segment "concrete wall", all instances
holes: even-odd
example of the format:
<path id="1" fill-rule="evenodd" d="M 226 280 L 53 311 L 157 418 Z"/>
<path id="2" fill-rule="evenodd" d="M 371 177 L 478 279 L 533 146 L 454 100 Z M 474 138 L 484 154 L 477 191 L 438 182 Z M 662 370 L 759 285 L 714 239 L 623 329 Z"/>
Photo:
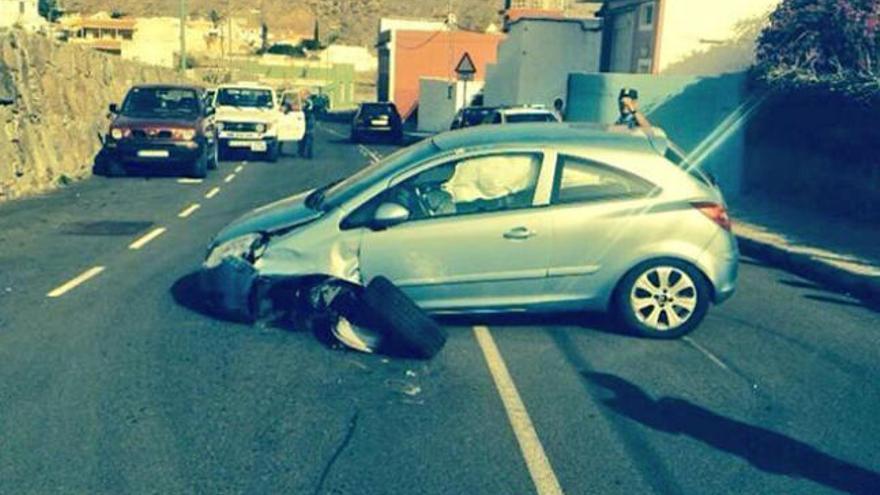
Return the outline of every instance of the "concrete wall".
<path id="1" fill-rule="evenodd" d="M 45 24 L 44 19 L 38 15 L 38 0 L 0 0 L 0 28 L 8 28 L 17 25 L 30 29 L 39 27 Z M 22 12 L 22 3 L 24 8 L 24 12 Z"/>
<path id="2" fill-rule="evenodd" d="M 556 98 L 566 98 L 568 74 L 574 72 L 598 72 L 601 53 L 601 33 L 599 21 L 552 20 L 524 19 L 511 24 L 507 39 L 500 45 L 498 52 L 498 62 L 488 70 L 484 100 L 486 105 L 507 105 L 540 104 L 551 106 Z"/>
<path id="3" fill-rule="evenodd" d="M 470 101 L 482 90 L 484 83 L 477 81 L 465 83 L 460 81 L 453 81 L 445 79 L 427 78 L 422 78 L 420 82 L 419 122 L 418 130 L 424 132 L 439 132 L 448 130 L 456 112 Z"/>
<path id="4" fill-rule="evenodd" d="M 712 77 L 682 76 L 661 76 L 626 74 L 572 74 L 569 79 L 566 119 L 570 121 L 612 123 L 618 118 L 617 97 L 621 87 L 633 87 L 639 90 L 642 109 L 652 122 L 665 130 L 671 139 L 687 152 L 697 149 L 713 132 L 724 128 L 725 119 L 739 114 L 748 99 L 745 73 L 739 73 Z M 735 196 L 742 192 L 743 184 L 745 137 L 745 126 L 734 125 L 731 132 L 705 160 L 703 167 L 715 175 L 726 195 Z"/>

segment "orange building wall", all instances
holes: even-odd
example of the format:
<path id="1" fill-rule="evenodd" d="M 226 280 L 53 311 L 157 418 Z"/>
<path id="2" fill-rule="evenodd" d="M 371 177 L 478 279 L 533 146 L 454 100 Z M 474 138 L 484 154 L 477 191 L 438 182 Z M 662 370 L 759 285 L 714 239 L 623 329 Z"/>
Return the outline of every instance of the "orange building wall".
<path id="1" fill-rule="evenodd" d="M 393 98 L 402 116 L 406 117 L 411 113 L 418 101 L 420 77 L 456 78 L 454 70 L 464 53 L 469 53 L 477 69 L 475 80 L 484 80 L 486 72 L 486 65 L 496 63 L 497 48 L 503 37 L 502 35 L 466 32 L 397 31 L 395 38 L 395 56 L 394 93 Z"/>

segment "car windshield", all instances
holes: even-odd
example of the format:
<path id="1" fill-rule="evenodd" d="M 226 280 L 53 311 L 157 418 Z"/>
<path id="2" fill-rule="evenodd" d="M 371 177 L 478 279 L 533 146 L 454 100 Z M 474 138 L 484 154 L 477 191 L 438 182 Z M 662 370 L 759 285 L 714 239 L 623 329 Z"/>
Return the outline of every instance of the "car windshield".
<path id="1" fill-rule="evenodd" d="M 508 114 L 506 117 L 506 123 L 529 123 L 552 122 L 556 122 L 555 117 L 551 114 L 542 112 L 540 113 L 522 113 Z"/>
<path id="2" fill-rule="evenodd" d="M 143 118 L 185 118 L 199 115 L 200 109 L 198 93 L 194 90 L 185 88 L 133 88 L 129 93 L 123 105 L 121 114 L 128 117 Z"/>
<path id="3" fill-rule="evenodd" d="M 387 178 L 407 165 L 422 161 L 438 153 L 440 149 L 434 144 L 432 140 L 428 139 L 410 147 L 404 148 L 346 178 L 346 179 L 317 190 L 306 200 L 309 207 L 326 211 L 333 209 L 357 196 L 383 177 Z"/>
<path id="4" fill-rule="evenodd" d="M 218 91 L 217 98 L 217 106 L 230 106 L 246 108 L 272 108 L 274 104 L 271 91 L 266 89 L 246 88 L 223 88 Z"/>
<path id="5" fill-rule="evenodd" d="M 361 110 L 361 113 L 363 116 L 370 117 L 395 114 L 393 107 L 389 105 L 364 105 Z"/>

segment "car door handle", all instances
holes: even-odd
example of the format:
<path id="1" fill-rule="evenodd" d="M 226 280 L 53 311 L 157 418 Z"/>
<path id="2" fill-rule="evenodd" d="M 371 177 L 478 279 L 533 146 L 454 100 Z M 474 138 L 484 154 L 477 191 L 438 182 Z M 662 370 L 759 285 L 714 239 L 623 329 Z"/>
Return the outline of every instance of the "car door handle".
<path id="1" fill-rule="evenodd" d="M 517 227 L 510 230 L 503 235 L 504 238 L 510 240 L 524 240 L 528 239 L 537 235 L 537 233 L 525 227 Z"/>

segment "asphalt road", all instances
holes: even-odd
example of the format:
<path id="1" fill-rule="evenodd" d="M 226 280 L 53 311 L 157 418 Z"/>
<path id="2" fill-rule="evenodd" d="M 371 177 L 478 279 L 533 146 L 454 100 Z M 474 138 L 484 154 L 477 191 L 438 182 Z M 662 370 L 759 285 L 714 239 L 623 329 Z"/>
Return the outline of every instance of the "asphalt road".
<path id="1" fill-rule="evenodd" d="M 197 269 L 211 234 L 248 209 L 352 173 L 365 164 L 370 153 L 387 154 L 390 146 L 357 148 L 325 126 L 319 134 L 315 161 L 286 158 L 277 164 L 228 162 L 202 183 L 180 183 L 174 177 L 94 178 L 43 197 L 0 205 L 0 494 L 46 493 L 531 494 L 880 493 L 880 316 L 851 299 L 752 260 L 743 262 L 739 294 L 712 313 L 692 337 L 674 342 L 645 341 L 619 334 L 600 317 L 449 319 L 450 340 L 445 350 L 431 362 L 408 361 L 330 349 L 308 332 L 285 325 L 244 326 L 217 320 L 187 308 L 188 276 Z"/>

